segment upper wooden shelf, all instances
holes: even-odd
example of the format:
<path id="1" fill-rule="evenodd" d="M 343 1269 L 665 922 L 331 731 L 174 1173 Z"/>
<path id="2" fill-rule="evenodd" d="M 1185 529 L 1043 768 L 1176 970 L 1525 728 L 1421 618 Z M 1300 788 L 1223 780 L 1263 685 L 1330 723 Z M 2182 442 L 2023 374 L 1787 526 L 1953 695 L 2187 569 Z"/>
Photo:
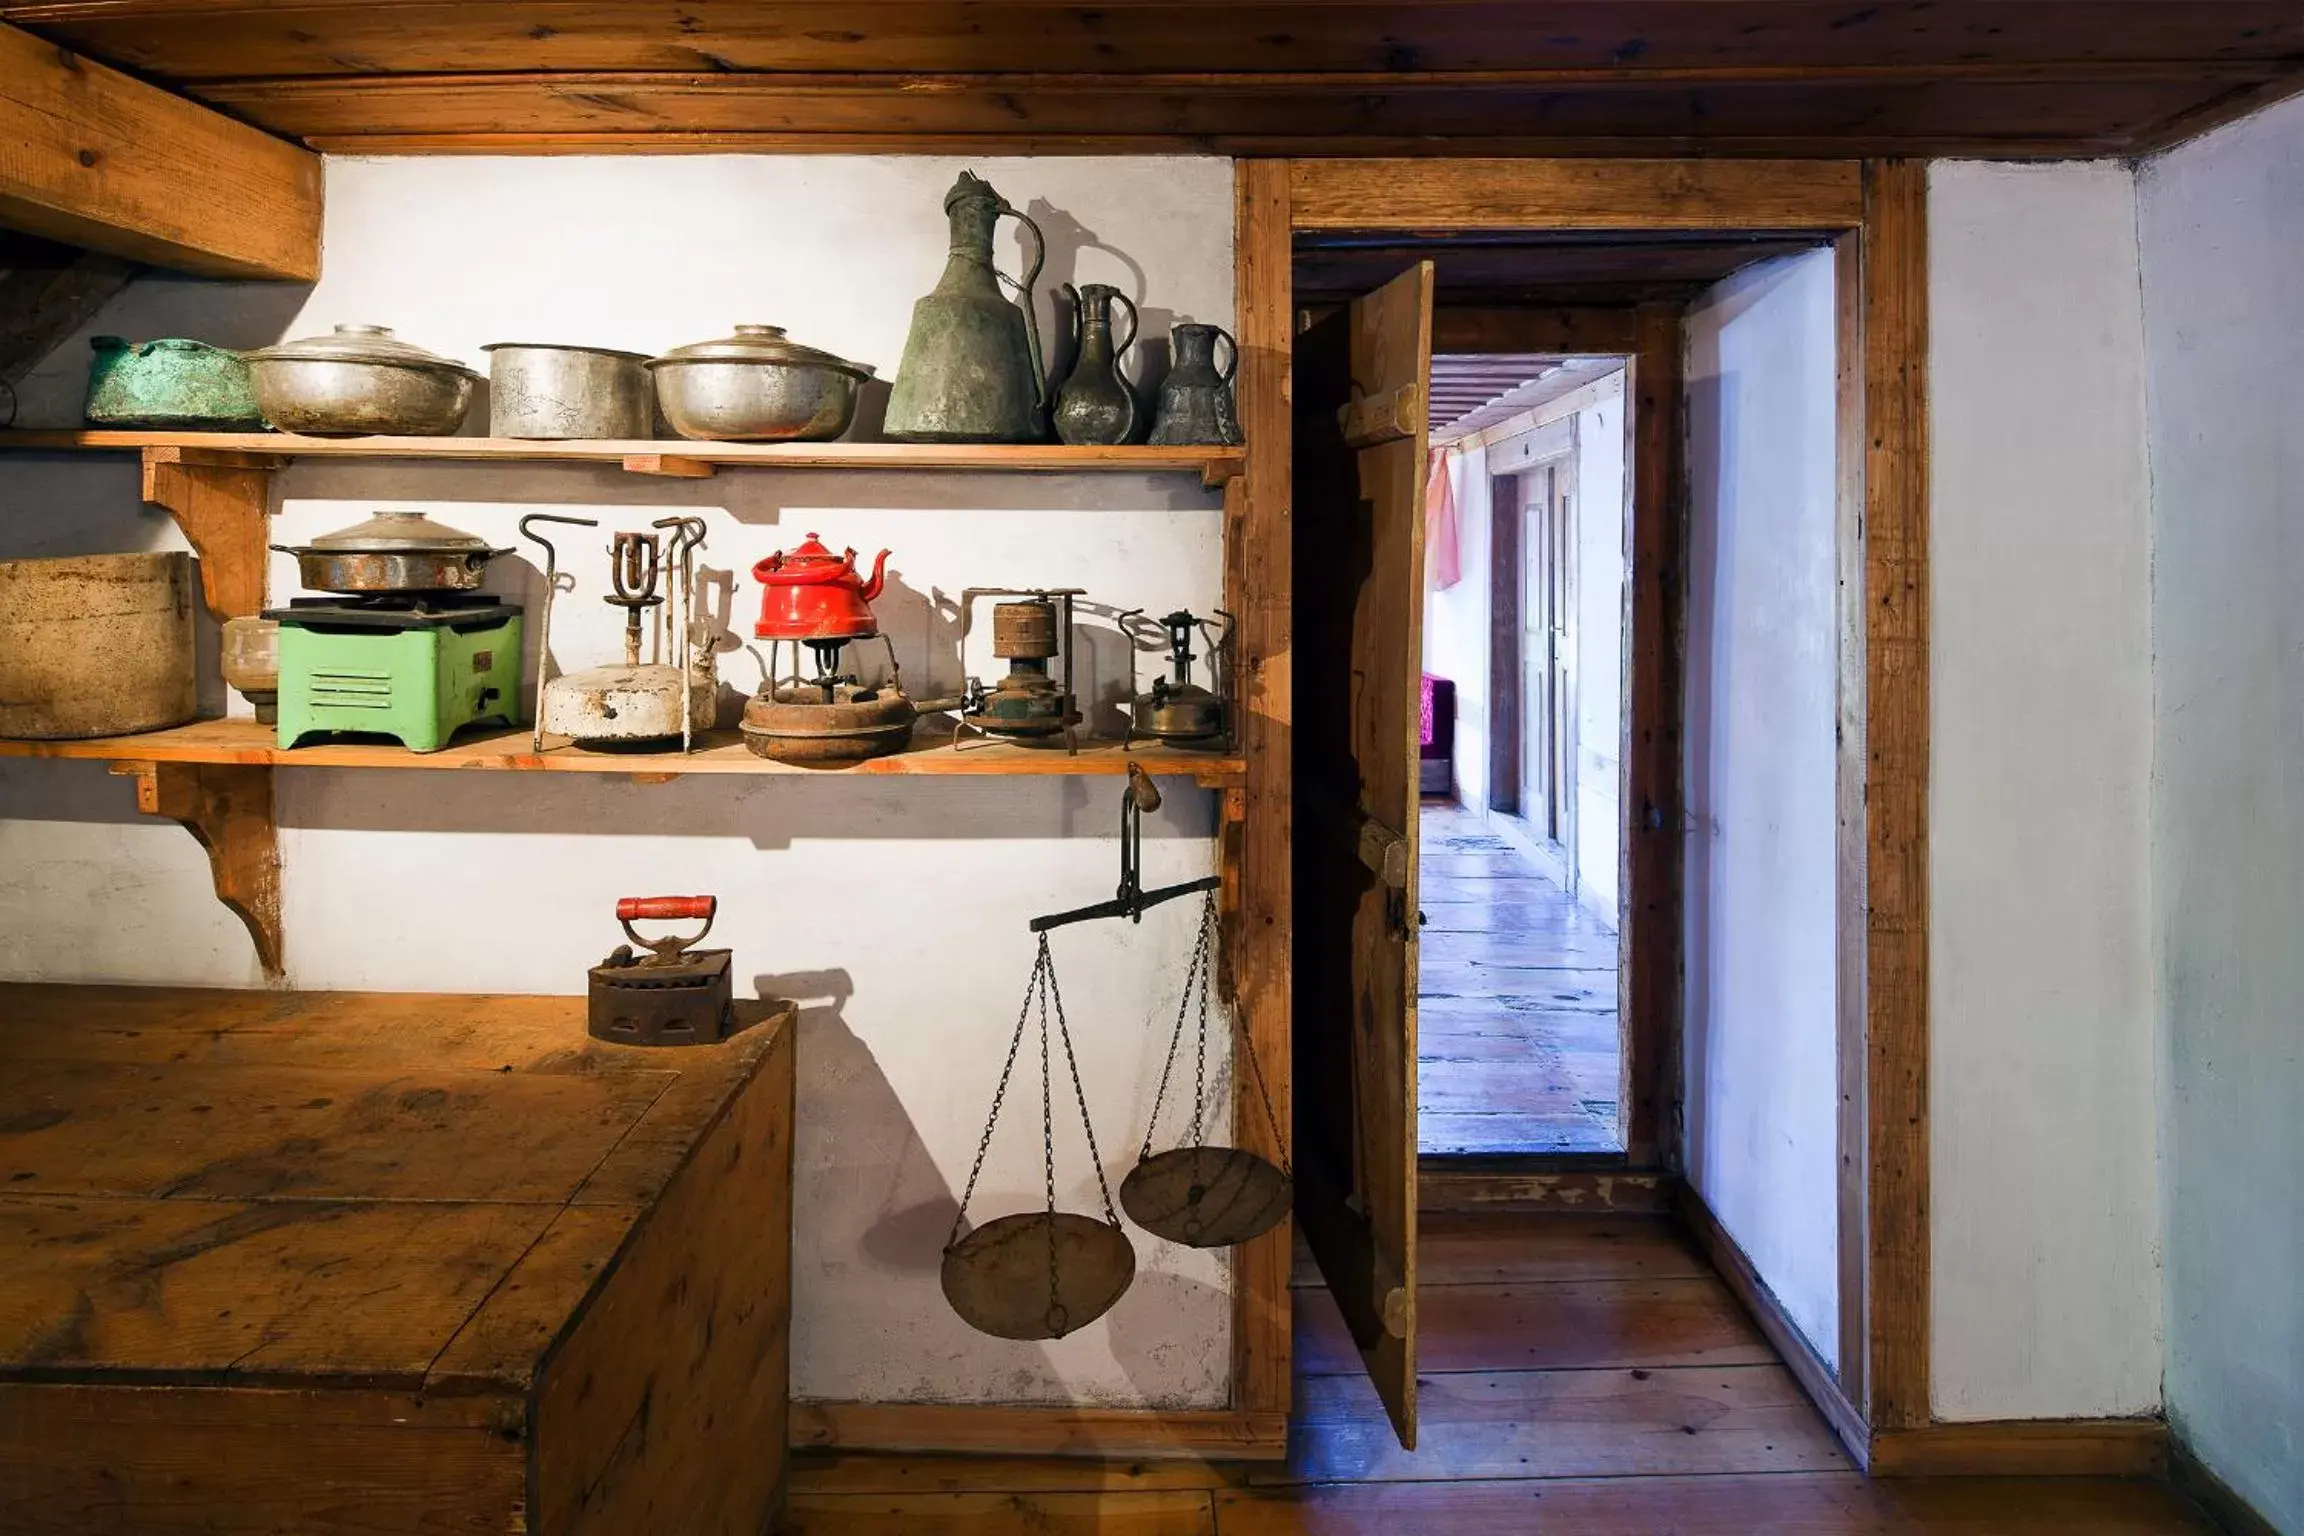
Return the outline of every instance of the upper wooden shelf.
<path id="1" fill-rule="evenodd" d="M 749 753 L 735 730 L 706 731 L 695 753 L 591 751 L 563 744 L 534 752 L 530 731 L 474 731 L 433 753 L 414 753 L 392 742 L 316 743 L 292 749 L 279 748 L 272 727 L 247 719 L 223 719 L 135 735 L 72 741 L 0 741 L 0 757 L 72 758 L 143 764 L 188 763 L 371 769 L 498 770 L 625 774 L 652 781 L 690 774 L 1017 776 L 1118 776 L 1134 761 L 1155 776 L 1189 776 L 1208 787 L 1231 787 L 1244 782 L 1245 761 L 1233 753 L 1185 751 L 1150 742 L 1082 741 L 1077 755 L 1061 749 L 974 738 L 955 751 L 949 729 L 924 728 L 906 752 L 853 764 L 812 768 L 767 760 Z"/>
<path id="2" fill-rule="evenodd" d="M 21 430 L 0 432 L 0 450 L 134 452 L 181 462 L 217 454 L 219 461 L 255 465 L 304 459 L 397 460 L 604 464 L 642 473 L 701 479 L 721 468 L 1038 473 L 1193 473 L 1207 486 L 1220 486 L 1243 470 L 1244 450 L 1238 448 L 845 442 L 764 444 L 673 440 L 534 440 L 458 437 L 311 437 L 291 434 L 100 430 Z"/>

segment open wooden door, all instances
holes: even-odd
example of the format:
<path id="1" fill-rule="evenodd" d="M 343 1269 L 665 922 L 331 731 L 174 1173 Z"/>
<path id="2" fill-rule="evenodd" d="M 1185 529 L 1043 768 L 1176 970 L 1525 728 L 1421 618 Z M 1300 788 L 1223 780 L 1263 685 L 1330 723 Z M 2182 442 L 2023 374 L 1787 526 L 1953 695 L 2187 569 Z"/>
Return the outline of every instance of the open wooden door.
<path id="1" fill-rule="evenodd" d="M 1427 425 L 1433 271 L 1429 261 L 1302 330 L 1294 356 L 1295 633 L 1293 638 L 1296 905 L 1295 1156 L 1297 1215 L 1404 1446 L 1415 1448 L 1416 1364 L 1418 779 Z"/>

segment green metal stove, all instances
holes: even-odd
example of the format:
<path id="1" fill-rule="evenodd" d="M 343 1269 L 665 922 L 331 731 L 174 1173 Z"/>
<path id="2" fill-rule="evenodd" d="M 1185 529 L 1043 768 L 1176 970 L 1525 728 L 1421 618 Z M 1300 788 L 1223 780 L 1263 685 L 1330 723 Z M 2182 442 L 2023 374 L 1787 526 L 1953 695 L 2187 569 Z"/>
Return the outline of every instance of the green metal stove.
<path id="1" fill-rule="evenodd" d="M 460 728 L 482 722 L 517 725 L 521 648 L 521 610 L 496 598 L 464 592 L 421 591 L 348 598 L 300 598 L 265 615 L 279 623 L 277 740 L 283 749 L 301 745 L 310 738 L 341 734 L 388 735 L 420 754 L 441 749 Z"/>

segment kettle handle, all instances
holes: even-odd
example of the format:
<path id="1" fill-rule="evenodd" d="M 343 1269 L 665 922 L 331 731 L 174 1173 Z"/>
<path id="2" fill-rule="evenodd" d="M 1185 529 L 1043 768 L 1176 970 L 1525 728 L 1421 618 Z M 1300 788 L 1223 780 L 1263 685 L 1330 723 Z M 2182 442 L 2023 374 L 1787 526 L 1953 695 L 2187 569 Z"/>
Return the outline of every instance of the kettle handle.
<path id="1" fill-rule="evenodd" d="M 1220 383 L 1229 385 L 1233 382 L 1239 363 L 1239 349 L 1235 338 L 1227 331 L 1220 327 L 1211 326 L 1214 336 L 1224 342 L 1229 354 L 1229 361 L 1219 374 Z"/>
<path id="2" fill-rule="evenodd" d="M 1032 290 L 1045 265 L 1045 236 L 1033 218 L 1003 201 L 996 210 L 995 218 L 1010 217 L 1031 230 L 1034 240 L 1034 256 L 1021 281 L 1014 284 L 1022 300 L 1021 306 L 1028 334 L 1031 366 L 1035 390 L 1035 409 L 1044 415 L 1050 407 L 1049 388 Z"/>

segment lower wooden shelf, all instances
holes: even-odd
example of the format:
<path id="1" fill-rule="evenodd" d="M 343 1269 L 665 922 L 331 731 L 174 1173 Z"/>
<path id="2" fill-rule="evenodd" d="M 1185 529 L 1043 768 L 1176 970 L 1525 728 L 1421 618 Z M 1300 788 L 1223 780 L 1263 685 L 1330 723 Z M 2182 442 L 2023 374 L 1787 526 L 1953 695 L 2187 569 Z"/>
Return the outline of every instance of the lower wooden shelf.
<path id="1" fill-rule="evenodd" d="M 814 768 L 774 762 L 749 753 L 735 730 L 705 732 L 696 752 L 596 752 L 561 744 L 536 753 L 528 730 L 475 732 L 434 753 L 419 754 L 387 741 L 314 744 L 288 750 L 277 746 L 272 728 L 247 719 L 222 719 L 136 735 L 73 741 L 0 741 L 0 756 L 103 760 L 128 763 L 435 770 L 465 769 L 626 774 L 653 781 L 689 774 L 1044 776 L 1118 776 L 1133 762 L 1156 776 L 1189 776 L 1205 787 L 1230 788 L 1245 781 L 1245 761 L 1235 754 L 1188 751 L 1147 742 L 1083 740 L 1076 755 L 1060 747 L 974 740 L 955 751 L 948 730 L 923 730 L 906 752 L 848 765 Z"/>

